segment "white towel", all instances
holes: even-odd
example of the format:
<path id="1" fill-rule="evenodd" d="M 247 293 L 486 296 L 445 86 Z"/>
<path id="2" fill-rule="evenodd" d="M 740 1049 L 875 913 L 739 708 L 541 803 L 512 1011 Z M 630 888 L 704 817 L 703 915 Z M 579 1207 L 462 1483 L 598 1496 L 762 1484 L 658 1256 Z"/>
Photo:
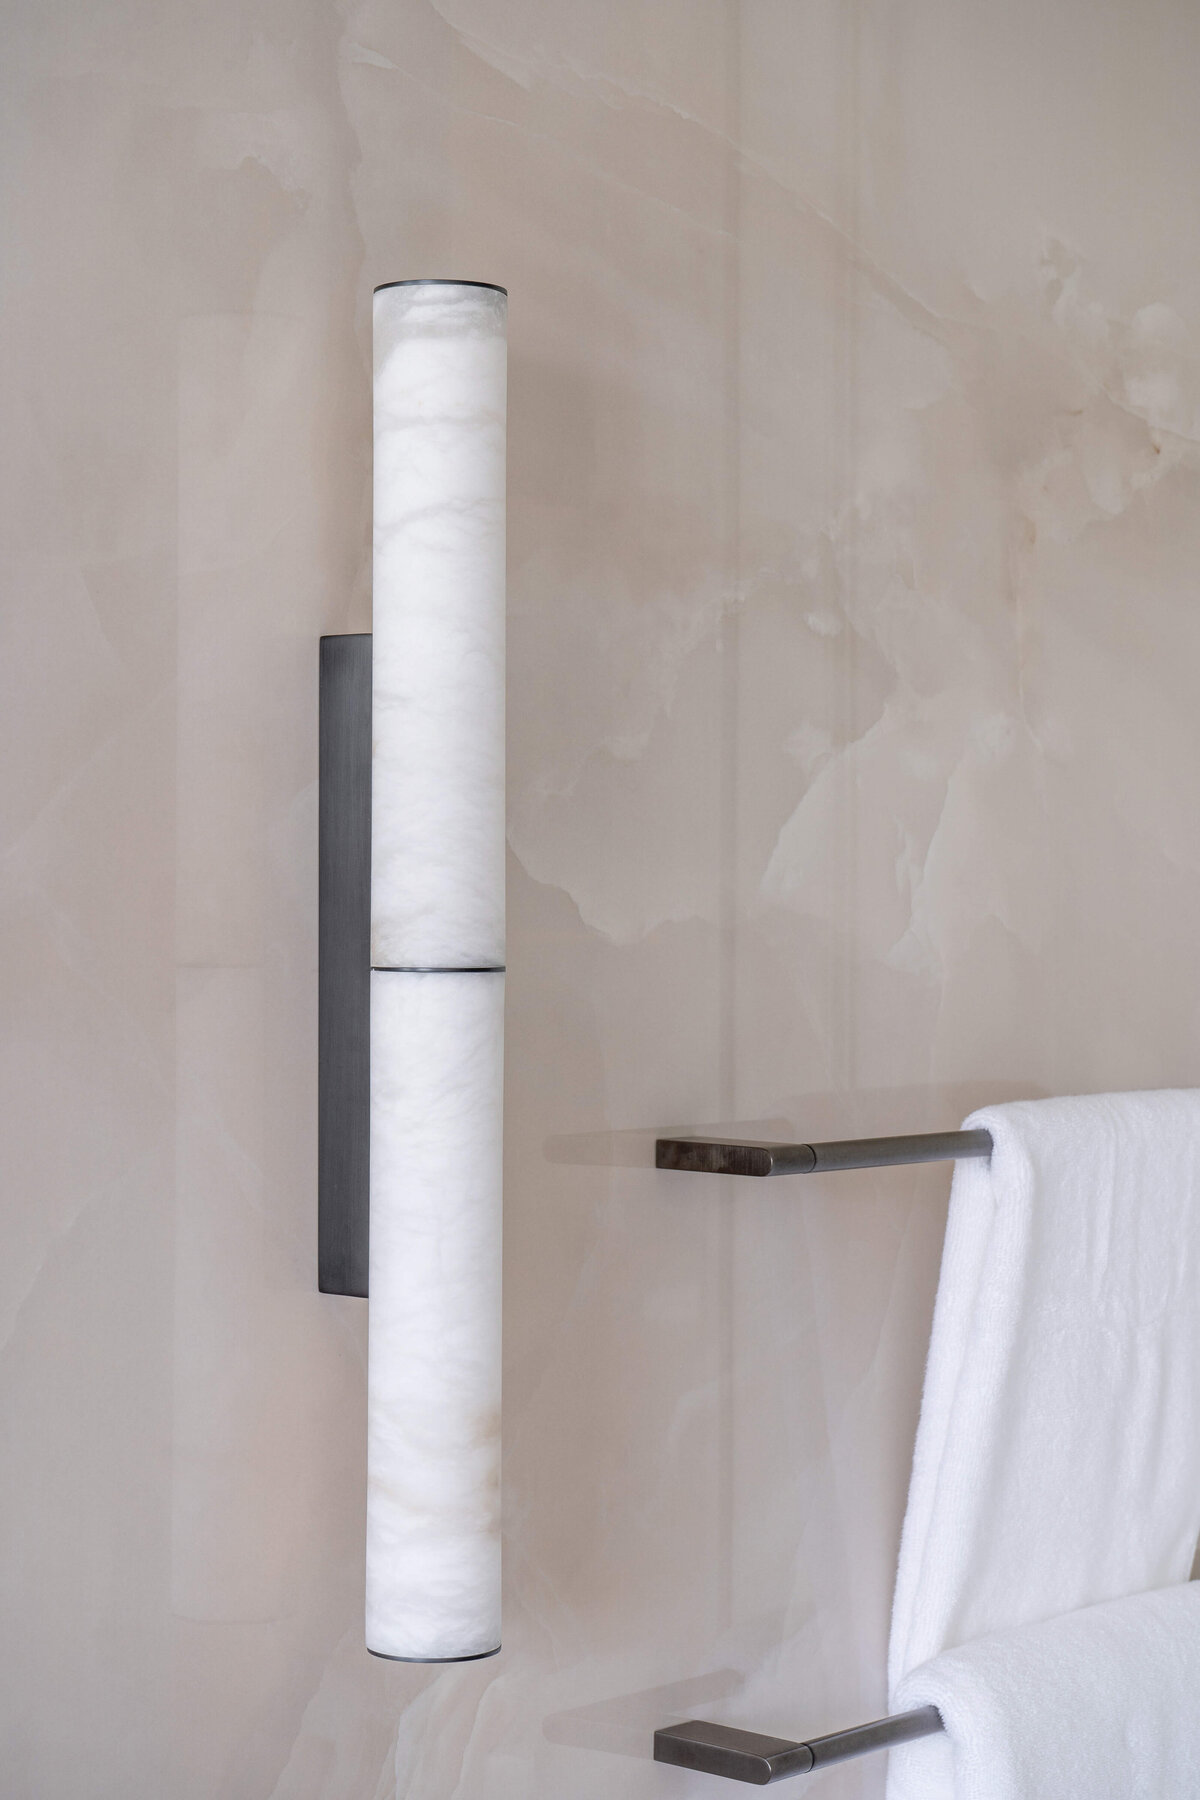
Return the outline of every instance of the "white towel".
<path id="1" fill-rule="evenodd" d="M 1200 1091 L 1185 1090 L 1040 1101 L 983 1109 L 965 1122 L 992 1132 L 993 1157 L 956 1166 L 895 1595 L 888 1666 L 894 1705 L 904 1676 L 942 1651 L 993 1633 L 1187 1580 L 1200 1531 Z M 910 1772 L 944 1759 L 944 1744 L 932 1738 L 895 1763 L 888 1800 L 926 1800 L 936 1790 Z"/>
<path id="2" fill-rule="evenodd" d="M 891 1752 L 892 1769 L 927 1800 L 947 1791 L 977 1800 L 1196 1800 L 1200 1783 L 1200 1583 L 1192 1583 L 1094 1606 L 1050 1621 L 983 1638 L 946 1653 L 904 1679 L 896 1699 L 903 1708 L 936 1704 L 946 1725 L 947 1737 L 914 1743 Z M 926 1746 L 938 1745 L 942 1779 L 930 1778 Z"/>

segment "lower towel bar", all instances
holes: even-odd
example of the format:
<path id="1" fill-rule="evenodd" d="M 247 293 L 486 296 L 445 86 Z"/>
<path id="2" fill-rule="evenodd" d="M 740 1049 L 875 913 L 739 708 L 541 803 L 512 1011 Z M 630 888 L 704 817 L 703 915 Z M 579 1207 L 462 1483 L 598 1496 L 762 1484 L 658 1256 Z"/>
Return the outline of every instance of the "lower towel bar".
<path id="1" fill-rule="evenodd" d="M 936 1707 L 929 1706 L 801 1743 L 696 1720 L 656 1730 L 654 1738 L 654 1760 L 760 1786 L 879 1749 L 883 1749 L 944 1730 L 942 1719 Z"/>
<path id="2" fill-rule="evenodd" d="M 656 1167 L 665 1170 L 761 1177 L 899 1165 L 990 1156 L 993 1145 L 990 1133 L 982 1129 L 804 1144 L 720 1140 L 698 1137 L 659 1138 L 656 1142 Z"/>

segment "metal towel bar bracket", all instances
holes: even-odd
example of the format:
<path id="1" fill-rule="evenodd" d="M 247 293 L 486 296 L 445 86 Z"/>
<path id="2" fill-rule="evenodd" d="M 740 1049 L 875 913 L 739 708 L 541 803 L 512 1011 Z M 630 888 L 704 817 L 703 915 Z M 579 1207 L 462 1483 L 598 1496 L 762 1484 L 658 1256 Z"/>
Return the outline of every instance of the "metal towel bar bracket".
<path id="1" fill-rule="evenodd" d="M 985 1129 L 802 1144 L 720 1140 L 698 1137 L 659 1138 L 656 1143 L 656 1167 L 665 1170 L 757 1177 L 813 1173 L 990 1156 L 993 1138 Z"/>
<path id="2" fill-rule="evenodd" d="M 791 1741 L 696 1720 L 658 1730 L 654 1738 L 654 1760 L 755 1785 L 764 1785 L 836 1762 L 942 1731 L 943 1723 L 937 1708 L 930 1706 L 803 1742 Z"/>
<path id="3" fill-rule="evenodd" d="M 835 1762 L 941 1731 L 944 1725 L 936 1708 L 927 1707 L 802 1742 L 776 1738 L 695 1719 L 656 1731 L 654 1738 L 654 1760 L 760 1786 Z M 694 1137 L 659 1138 L 656 1143 L 656 1167 L 663 1170 L 755 1177 L 815 1173 L 989 1156 L 994 1145 L 987 1130 L 972 1130 L 805 1144 L 723 1140 Z"/>

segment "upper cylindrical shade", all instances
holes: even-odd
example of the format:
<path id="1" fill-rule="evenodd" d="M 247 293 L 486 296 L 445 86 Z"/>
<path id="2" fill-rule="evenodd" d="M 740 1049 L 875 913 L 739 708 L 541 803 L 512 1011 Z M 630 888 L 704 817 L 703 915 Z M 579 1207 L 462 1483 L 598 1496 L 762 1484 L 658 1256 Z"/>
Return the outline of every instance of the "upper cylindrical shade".
<path id="1" fill-rule="evenodd" d="M 504 964 L 504 746 L 506 295 L 480 284 L 427 281 L 387 285 L 374 295 L 374 473 L 372 965 L 380 969 L 492 968 Z"/>
<path id="2" fill-rule="evenodd" d="M 504 973 L 500 971 L 422 973 L 388 971 L 371 974 L 371 1173 L 366 1642 L 376 1654 L 411 1660 L 455 1660 L 490 1654 L 500 1646 L 501 1140 Z"/>

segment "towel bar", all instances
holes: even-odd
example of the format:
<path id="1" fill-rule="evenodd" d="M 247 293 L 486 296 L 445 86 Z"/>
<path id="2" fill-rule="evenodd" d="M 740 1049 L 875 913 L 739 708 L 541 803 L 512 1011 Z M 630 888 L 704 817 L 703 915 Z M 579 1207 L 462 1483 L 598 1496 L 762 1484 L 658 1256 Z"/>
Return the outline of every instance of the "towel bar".
<path id="1" fill-rule="evenodd" d="M 760 1786 L 849 1758 L 939 1732 L 945 1727 L 937 1708 L 930 1706 L 799 1743 L 696 1720 L 657 1730 L 654 1737 L 654 1760 Z"/>
<path id="2" fill-rule="evenodd" d="M 803 1742 L 779 1739 L 695 1719 L 656 1731 L 654 1738 L 654 1760 L 760 1786 L 835 1762 L 941 1731 L 944 1725 L 936 1708 L 927 1707 Z M 974 1130 L 804 1144 L 732 1141 L 692 1137 L 659 1138 L 656 1143 L 657 1169 L 756 1177 L 799 1174 L 989 1156 L 993 1147 L 990 1132 Z"/>
<path id="3" fill-rule="evenodd" d="M 665 1170 L 761 1177 L 909 1164 L 990 1156 L 993 1138 L 985 1129 L 803 1144 L 731 1141 L 694 1137 L 659 1138 L 656 1142 L 656 1167 Z"/>

